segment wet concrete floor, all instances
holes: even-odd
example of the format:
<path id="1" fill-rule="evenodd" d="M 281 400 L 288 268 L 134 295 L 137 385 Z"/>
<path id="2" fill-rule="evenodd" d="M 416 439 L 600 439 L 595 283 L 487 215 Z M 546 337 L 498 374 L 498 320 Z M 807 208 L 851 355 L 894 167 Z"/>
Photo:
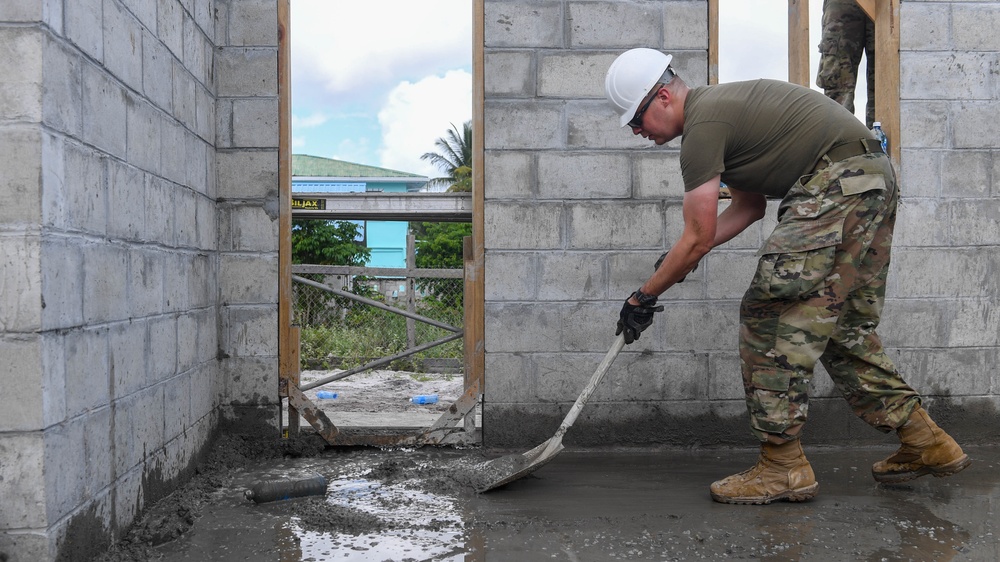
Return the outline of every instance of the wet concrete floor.
<path id="1" fill-rule="evenodd" d="M 472 455 L 482 460 L 483 451 L 426 448 L 405 450 L 357 449 L 314 457 L 277 461 L 233 476 L 202 511 L 190 532 L 155 549 L 165 561 L 396 561 L 419 560 L 452 561 L 766 560 L 867 561 L 1000 561 L 1000 447 L 966 448 L 974 463 L 966 471 L 948 478 L 923 477 L 901 486 L 877 485 L 870 476 L 870 464 L 892 451 L 884 448 L 806 448 L 820 484 L 820 494 L 810 502 L 747 506 L 713 503 L 707 488 L 712 481 L 752 466 L 757 450 L 566 450 L 537 472 L 497 490 L 479 495 L 446 483 L 450 467 Z M 243 489 L 260 476 L 291 475 L 318 471 L 330 480 L 326 496 L 255 504 L 243 498 Z"/>

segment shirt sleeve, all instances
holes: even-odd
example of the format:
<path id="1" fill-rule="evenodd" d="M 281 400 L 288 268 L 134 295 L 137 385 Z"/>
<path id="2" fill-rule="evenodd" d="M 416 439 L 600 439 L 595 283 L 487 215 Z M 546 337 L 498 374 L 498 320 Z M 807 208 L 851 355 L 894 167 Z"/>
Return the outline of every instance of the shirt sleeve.
<path id="1" fill-rule="evenodd" d="M 725 171 L 725 152 L 726 144 L 732 130 L 730 125 L 720 122 L 702 122 L 685 131 L 682 138 L 680 158 L 681 169 L 685 192 L 695 189 Z"/>

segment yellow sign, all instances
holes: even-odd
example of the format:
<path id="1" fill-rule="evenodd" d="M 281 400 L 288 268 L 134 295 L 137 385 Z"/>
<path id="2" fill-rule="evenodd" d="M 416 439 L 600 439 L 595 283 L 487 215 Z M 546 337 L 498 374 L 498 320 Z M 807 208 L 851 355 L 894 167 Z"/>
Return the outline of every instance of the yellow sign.
<path id="1" fill-rule="evenodd" d="M 326 199 L 301 199 L 293 198 L 292 203 L 292 209 L 307 210 L 325 210 Z"/>

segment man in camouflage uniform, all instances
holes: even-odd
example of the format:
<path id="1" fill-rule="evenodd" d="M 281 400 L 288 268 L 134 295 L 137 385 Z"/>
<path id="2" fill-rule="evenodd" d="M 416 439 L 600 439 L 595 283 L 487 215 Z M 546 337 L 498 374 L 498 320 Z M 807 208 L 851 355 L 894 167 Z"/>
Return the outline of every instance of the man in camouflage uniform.
<path id="1" fill-rule="evenodd" d="M 669 68 L 670 57 L 649 49 L 633 49 L 617 57 L 606 77 L 606 94 L 632 132 L 661 145 L 682 135 L 680 162 L 685 191 L 683 203 L 684 231 L 652 276 L 624 302 L 616 329 L 631 344 L 652 322 L 658 296 L 693 270 L 704 255 L 764 216 L 767 197 L 781 198 L 777 225 L 760 250 L 757 270 L 740 308 L 740 358 L 751 430 L 761 443 L 761 454 L 754 468 L 711 484 L 712 497 L 719 502 L 759 504 L 780 500 L 801 501 L 815 496 L 819 488 L 799 441 L 808 412 L 808 386 L 817 360 L 822 363 L 857 416 L 882 432 L 896 431 L 903 445 L 894 455 L 872 466 L 873 477 L 879 482 L 900 482 L 928 474 L 946 476 L 964 469 L 970 462 L 956 442 L 928 418 L 917 392 L 904 381 L 885 352 L 876 331 L 883 304 L 899 192 L 893 167 L 870 131 L 843 107 L 816 91 L 779 81 L 761 80 L 690 88 Z M 730 187 L 731 202 L 718 213 L 720 181 Z M 636 85 L 655 83 L 647 92 Z"/>
<path id="2" fill-rule="evenodd" d="M 819 46 L 820 58 L 816 84 L 823 89 L 826 95 L 854 113 L 854 101 L 859 67 L 863 52 L 866 57 L 867 95 L 866 114 L 866 122 L 869 129 L 873 127 L 875 102 L 874 55 L 874 24 L 857 4 L 855 0 L 823 0 L 822 37 Z"/>

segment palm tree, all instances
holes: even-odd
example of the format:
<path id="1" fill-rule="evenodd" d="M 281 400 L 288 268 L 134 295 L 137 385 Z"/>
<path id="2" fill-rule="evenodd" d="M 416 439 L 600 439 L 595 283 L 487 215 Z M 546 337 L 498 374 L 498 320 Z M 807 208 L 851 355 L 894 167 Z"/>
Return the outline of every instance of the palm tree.
<path id="1" fill-rule="evenodd" d="M 428 183 L 428 187 L 440 187 L 447 186 L 447 191 L 471 191 L 472 140 L 471 120 L 465 122 L 461 134 L 453 122 L 445 137 L 438 138 L 435 142 L 438 152 L 428 152 L 421 155 L 421 160 L 428 160 L 448 175 L 431 179 Z"/>

